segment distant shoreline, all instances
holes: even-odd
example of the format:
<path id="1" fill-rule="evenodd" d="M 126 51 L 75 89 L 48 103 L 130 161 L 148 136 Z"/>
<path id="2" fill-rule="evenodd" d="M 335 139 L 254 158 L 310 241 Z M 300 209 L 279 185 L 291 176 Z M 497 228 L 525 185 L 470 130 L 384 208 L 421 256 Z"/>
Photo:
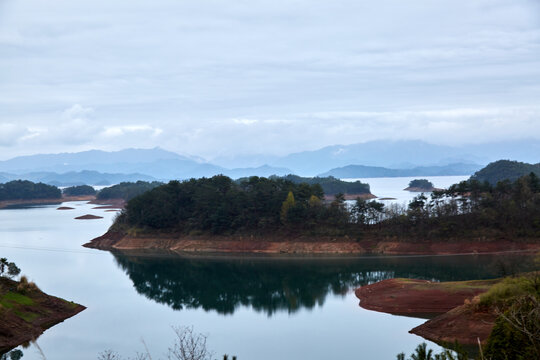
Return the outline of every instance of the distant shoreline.
<path id="1" fill-rule="evenodd" d="M 37 199 L 20 199 L 8 200 L 0 201 L 0 209 L 12 206 L 23 205 L 41 205 L 56 204 L 60 204 L 64 202 L 75 201 L 88 201 L 95 200 L 95 196 L 91 195 L 86 195 L 84 196 L 67 196 L 59 198 Z"/>

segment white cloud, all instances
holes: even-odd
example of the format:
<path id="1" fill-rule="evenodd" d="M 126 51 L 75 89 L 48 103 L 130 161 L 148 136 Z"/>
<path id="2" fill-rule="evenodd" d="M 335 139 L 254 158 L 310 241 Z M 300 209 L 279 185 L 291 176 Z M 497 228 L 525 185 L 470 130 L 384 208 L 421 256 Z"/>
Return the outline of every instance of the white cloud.
<path id="1" fill-rule="evenodd" d="M 20 125 L 9 123 L 0 123 L 0 147 L 4 147 L 13 146 L 17 144 L 22 138 L 29 135 L 29 130 L 25 127 Z"/>
<path id="2" fill-rule="evenodd" d="M 0 122 L 18 126 L 1 128 L 2 157 L 26 152 L 74 151 L 79 149 L 165 146 L 171 150 L 211 157 L 218 155 L 255 152 L 285 153 L 339 143 L 351 143 L 383 138 L 422 138 L 441 143 L 483 141 L 539 134 L 537 100 L 540 96 L 540 7 L 539 1 L 485 0 L 476 1 L 382 0 L 374 1 L 261 0 L 247 6 L 243 0 L 220 1 L 202 0 L 197 2 L 166 0 L 147 2 L 97 0 L 90 2 L 28 0 L 0 2 Z"/>
<path id="3" fill-rule="evenodd" d="M 155 137 L 160 135 L 163 131 L 162 129 L 153 127 L 148 125 L 123 125 L 125 126 L 120 126 L 106 127 L 101 134 L 107 137 L 120 137 L 125 135 L 129 135 L 133 133 L 144 133 L 145 135 L 149 135 Z"/>
<path id="4" fill-rule="evenodd" d="M 63 116 L 68 119 L 86 118 L 94 112 L 94 109 L 90 107 L 84 107 L 79 104 L 74 104 L 74 105 L 67 109 L 63 111 Z"/>

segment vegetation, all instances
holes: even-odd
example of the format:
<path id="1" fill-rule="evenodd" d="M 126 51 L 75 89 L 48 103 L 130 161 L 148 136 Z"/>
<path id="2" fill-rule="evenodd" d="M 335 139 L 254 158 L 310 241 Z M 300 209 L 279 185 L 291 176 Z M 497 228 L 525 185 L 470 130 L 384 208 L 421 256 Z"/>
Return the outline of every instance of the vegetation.
<path id="1" fill-rule="evenodd" d="M 424 239 L 467 238 L 485 238 L 489 239 L 500 238 L 514 239 L 521 238 L 538 238 L 540 234 L 540 179 L 532 173 L 513 182 L 508 181 L 500 182 L 494 187 L 487 182 L 481 183 L 475 180 L 464 181 L 443 191 L 433 192 L 429 199 L 423 194 L 416 197 L 409 204 L 407 209 L 396 207 L 387 209 L 384 215 L 384 220 L 380 226 L 384 235 Z"/>
<path id="2" fill-rule="evenodd" d="M 129 201 L 124 212 L 118 216 L 114 225 L 164 230 L 168 232 L 227 234 L 247 232 L 266 232 L 281 229 L 305 229 L 320 228 L 326 225 L 334 227 L 340 222 L 347 223 L 342 200 L 329 207 L 322 205 L 323 192 L 320 185 L 297 184 L 284 179 L 272 179 L 252 177 L 238 183 L 225 176 L 220 175 L 209 178 L 193 179 L 183 182 L 173 181 L 155 188 Z"/>
<path id="3" fill-rule="evenodd" d="M 492 286 L 488 291 L 480 296 L 480 300 L 476 305 L 487 311 L 493 311 L 499 314 L 492 331 L 485 346 L 481 347 L 478 359 L 485 360 L 517 360 L 540 359 L 540 272 L 535 272 L 515 277 L 506 278 Z M 440 354 L 433 354 L 432 350 L 427 350 L 426 344 L 424 343 L 418 346 L 415 353 L 411 355 L 410 360 L 422 359 L 427 360 L 438 360 L 469 359 L 466 353 L 458 347 L 456 352 L 445 350 Z M 402 353 L 397 355 L 397 360 L 404 360 L 406 356 Z"/>
<path id="4" fill-rule="evenodd" d="M 184 326 L 180 327 L 172 327 L 175 334 L 175 340 L 172 346 L 168 348 L 167 357 L 168 360 L 213 360 L 213 352 L 207 347 L 207 335 L 195 332 L 192 326 Z M 116 352 L 112 350 L 107 350 L 98 354 L 98 360 L 122 360 L 123 358 Z M 142 353 L 136 353 L 134 360 L 151 360 L 152 357 L 144 341 L 142 341 L 146 351 Z M 228 355 L 223 355 L 223 360 L 229 360 Z M 237 356 L 233 356 L 231 360 L 236 360 Z"/>
<path id="5" fill-rule="evenodd" d="M 90 195 L 94 195 L 96 194 L 96 190 L 91 186 L 87 185 L 81 185 L 77 186 L 74 186 L 63 189 L 63 194 L 67 196 L 77 196 Z"/>
<path id="6" fill-rule="evenodd" d="M 41 183 L 35 183 L 25 180 L 15 180 L 0 185 L 0 201 L 9 200 L 22 200 L 45 199 L 56 199 L 61 198 L 61 192 L 57 187 Z"/>
<path id="7" fill-rule="evenodd" d="M 484 351 L 486 358 L 493 360 L 507 360 L 540 359 L 540 272 L 533 272 L 519 277 L 507 278 L 495 285 L 487 292 L 480 297 L 480 306 L 488 306 L 498 314 L 497 320 L 488 340 Z"/>
<path id="8" fill-rule="evenodd" d="M 20 270 L 16 265 L 15 263 L 11 262 L 9 262 L 7 258 L 0 258 L 0 276 L 5 276 L 11 278 L 12 278 L 20 274 Z"/>
<path id="9" fill-rule="evenodd" d="M 428 191 L 430 191 L 435 188 L 434 187 L 433 183 L 429 181 L 426 179 L 416 179 L 409 182 L 408 188 L 415 188 L 422 189 Z"/>
<path id="10" fill-rule="evenodd" d="M 101 190 L 97 193 L 97 199 L 101 200 L 118 199 L 123 199 L 127 201 L 152 189 L 163 184 L 160 182 L 152 182 L 138 181 L 136 182 L 123 182 L 119 184 L 108 187 Z"/>
<path id="11" fill-rule="evenodd" d="M 474 174 L 471 179 L 480 182 L 487 182 L 493 185 L 497 184 L 499 182 L 508 180 L 510 181 L 514 181 L 523 176 L 533 173 L 538 176 L 540 176 L 540 164 L 529 164 L 517 161 L 503 160 L 498 161 L 488 164 L 488 165 Z"/>
<path id="12" fill-rule="evenodd" d="M 302 177 L 290 174 L 281 178 L 297 184 L 305 183 L 311 185 L 320 184 L 325 195 L 333 195 L 341 193 L 346 194 L 370 194 L 370 185 L 359 181 L 349 182 L 343 181 L 332 176 L 324 177 Z M 278 177 L 270 177 L 275 179 Z"/>
<path id="13" fill-rule="evenodd" d="M 433 350 L 427 348 L 427 343 L 422 343 L 418 345 L 413 354 L 411 354 L 408 360 L 468 360 L 469 358 L 467 354 L 458 347 L 457 352 L 449 349 L 443 349 L 439 354 L 435 354 Z M 397 360 L 405 360 L 405 353 L 401 353 L 396 356 Z"/>
<path id="14" fill-rule="evenodd" d="M 0 355 L 0 360 L 18 360 L 22 358 L 23 357 L 23 353 L 21 350 L 17 349 L 13 350 L 12 350 L 4 354 Z"/>
<path id="15" fill-rule="evenodd" d="M 370 233 L 385 237 L 425 240 L 436 240 L 452 238 L 497 239 L 538 238 L 540 234 L 540 179 L 532 173 L 513 182 L 505 181 L 494 186 L 473 180 L 466 181 L 453 185 L 447 190 L 433 192 L 429 198 L 423 194 L 416 197 L 406 207 L 395 204 L 386 207 L 380 202 L 359 199 L 353 204 L 345 202 L 343 195 L 337 193 L 333 202 L 323 202 L 323 191 L 320 184 L 295 183 L 283 178 L 266 178 L 252 177 L 236 183 L 224 175 L 181 182 L 175 181 L 157 187 L 129 201 L 124 212 L 119 215 L 112 228 L 116 230 L 138 229 L 144 231 L 183 234 L 243 234 L 256 235 L 273 234 L 277 231 L 283 234 L 298 234 L 340 236 L 359 239 Z"/>

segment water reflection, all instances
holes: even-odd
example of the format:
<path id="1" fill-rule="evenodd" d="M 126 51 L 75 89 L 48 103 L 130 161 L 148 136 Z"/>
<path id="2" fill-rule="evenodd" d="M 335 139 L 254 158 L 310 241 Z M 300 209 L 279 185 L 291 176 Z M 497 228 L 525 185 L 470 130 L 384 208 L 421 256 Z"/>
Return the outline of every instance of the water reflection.
<path id="1" fill-rule="evenodd" d="M 207 311 L 214 310 L 222 314 L 232 314 L 239 306 L 249 306 L 259 312 L 265 312 L 270 316 L 278 311 L 295 312 L 302 308 L 311 309 L 317 305 L 322 305 L 329 294 L 342 295 L 360 286 L 395 277 L 417 278 L 446 281 L 492 278 L 533 267 L 529 257 L 484 255 L 480 256 L 412 257 L 381 257 L 326 259 L 229 258 L 207 259 L 186 258 L 174 256 L 129 255 L 114 253 L 117 264 L 125 271 L 133 282 L 137 292 L 159 303 L 166 304 L 177 311 L 186 308 L 201 308 Z"/>

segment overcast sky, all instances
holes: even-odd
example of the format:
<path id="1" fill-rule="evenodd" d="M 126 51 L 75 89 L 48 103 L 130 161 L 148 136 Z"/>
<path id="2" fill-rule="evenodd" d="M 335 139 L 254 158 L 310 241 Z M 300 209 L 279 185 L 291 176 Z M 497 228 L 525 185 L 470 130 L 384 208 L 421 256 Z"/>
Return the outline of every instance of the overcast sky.
<path id="1" fill-rule="evenodd" d="M 181 153 L 211 158 L 248 153 L 283 154 L 335 144 L 348 144 L 377 139 L 421 139 L 440 144 L 455 144 L 540 136 L 540 1 L 514 0 L 424 0 L 367 1 L 355 0 L 214 0 L 86 0 L 0 0 L 0 160 L 23 154 L 60 152 L 93 149 L 114 150 L 129 147 L 160 147 Z"/>

